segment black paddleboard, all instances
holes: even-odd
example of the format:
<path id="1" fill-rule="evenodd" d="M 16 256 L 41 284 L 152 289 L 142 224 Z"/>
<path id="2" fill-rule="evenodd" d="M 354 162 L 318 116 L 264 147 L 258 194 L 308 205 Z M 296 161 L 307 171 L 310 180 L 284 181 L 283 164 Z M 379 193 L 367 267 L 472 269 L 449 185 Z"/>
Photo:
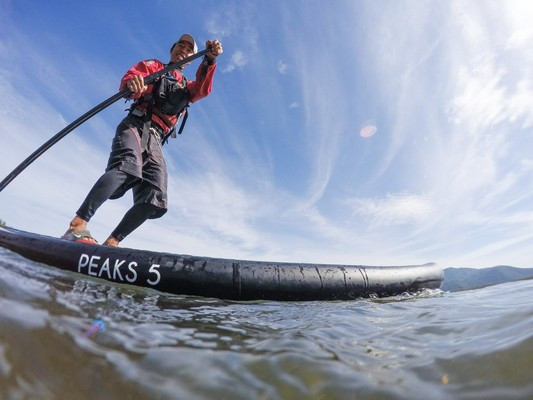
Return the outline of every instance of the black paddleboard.
<path id="1" fill-rule="evenodd" d="M 251 261 L 192 256 L 123 248 L 116 248 L 93 244 L 74 242 L 0 226 L 0 245 L 31 260 L 85 275 L 123 284 L 137 285 L 175 294 L 194 295 L 236 300 L 344 300 L 361 298 L 393 296 L 408 292 L 439 288 L 443 278 L 443 270 L 434 264 L 399 266 L 332 265 L 320 264 Z"/>

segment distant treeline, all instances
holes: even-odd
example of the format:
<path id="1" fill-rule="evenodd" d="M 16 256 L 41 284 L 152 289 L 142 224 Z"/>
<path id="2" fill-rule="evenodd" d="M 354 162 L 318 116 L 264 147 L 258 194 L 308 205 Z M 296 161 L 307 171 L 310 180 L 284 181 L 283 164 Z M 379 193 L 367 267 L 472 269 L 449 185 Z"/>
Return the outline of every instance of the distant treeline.
<path id="1" fill-rule="evenodd" d="M 6 224 L 6 222 L 0 219 L 0 226 L 5 226 Z"/>

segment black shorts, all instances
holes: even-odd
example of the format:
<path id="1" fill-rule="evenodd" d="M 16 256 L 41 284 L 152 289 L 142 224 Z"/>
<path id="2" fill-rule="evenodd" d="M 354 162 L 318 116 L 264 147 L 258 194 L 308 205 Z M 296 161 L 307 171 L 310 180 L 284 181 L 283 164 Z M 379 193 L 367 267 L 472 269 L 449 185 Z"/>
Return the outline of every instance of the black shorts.
<path id="1" fill-rule="evenodd" d="M 118 125 L 114 139 L 106 170 L 117 169 L 129 174 L 129 178 L 110 198 L 115 199 L 121 197 L 131 188 L 133 190 L 134 204 L 144 203 L 151 204 L 158 209 L 151 218 L 158 218 L 167 212 L 167 183 L 168 179 L 166 165 L 162 151 L 161 134 L 151 133 L 144 153 L 141 148 L 142 124 L 142 118 L 129 115 Z"/>

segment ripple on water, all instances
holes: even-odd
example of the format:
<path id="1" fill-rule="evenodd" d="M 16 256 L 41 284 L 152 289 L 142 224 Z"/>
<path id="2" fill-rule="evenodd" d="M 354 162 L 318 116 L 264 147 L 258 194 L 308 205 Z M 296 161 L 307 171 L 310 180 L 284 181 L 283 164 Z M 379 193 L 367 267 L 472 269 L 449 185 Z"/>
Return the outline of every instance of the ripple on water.
<path id="1" fill-rule="evenodd" d="M 530 300 L 533 281 L 518 282 L 465 292 L 445 293 L 435 291 L 384 299 L 336 302 L 233 302 L 199 297 L 168 295 L 150 290 L 111 284 L 32 263 L 4 251 L 0 258 L 0 398 L 96 398 L 279 399 L 287 398 L 390 399 L 533 398 L 533 387 L 531 383 L 533 307 Z M 87 338 L 82 335 L 96 317 L 105 320 L 106 330 Z"/>

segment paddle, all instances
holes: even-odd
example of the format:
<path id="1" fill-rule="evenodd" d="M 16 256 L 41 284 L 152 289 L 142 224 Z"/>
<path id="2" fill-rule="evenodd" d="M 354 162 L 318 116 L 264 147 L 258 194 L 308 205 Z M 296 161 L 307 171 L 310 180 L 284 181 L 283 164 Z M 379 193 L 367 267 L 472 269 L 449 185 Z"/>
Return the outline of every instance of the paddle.
<path id="1" fill-rule="evenodd" d="M 124 89 L 96 106 L 81 116 L 52 137 L 28 157 L 0 182 L 0 192 L 16 177 L 35 160 L 51 147 L 68 134 L 84 122 L 120 99 L 133 93 L 128 89 Z M 144 81 L 147 85 L 157 81 L 161 76 L 170 71 L 178 68 L 208 53 L 211 49 L 206 49 L 175 63 L 170 64 L 163 69 L 152 74 L 146 77 Z"/>

